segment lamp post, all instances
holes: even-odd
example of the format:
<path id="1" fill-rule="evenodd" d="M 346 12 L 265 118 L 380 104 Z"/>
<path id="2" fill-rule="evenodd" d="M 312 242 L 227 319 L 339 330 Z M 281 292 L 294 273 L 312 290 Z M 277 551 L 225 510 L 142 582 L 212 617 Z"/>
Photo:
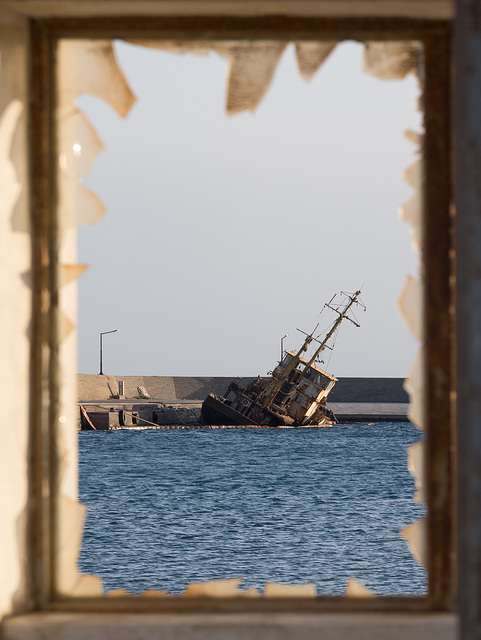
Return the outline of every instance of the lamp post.
<path id="1" fill-rule="evenodd" d="M 280 361 L 282 362 L 284 350 L 283 345 L 284 339 L 290 334 L 285 334 L 281 339 L 281 354 Z"/>
<path id="2" fill-rule="evenodd" d="M 102 357 L 103 355 L 102 350 L 103 352 L 102 347 L 103 335 L 120 331 L 120 329 L 110 330 L 112 331 L 101 332 L 100 335 L 100 370 L 99 375 L 104 375 L 103 372 L 103 361 Z"/>

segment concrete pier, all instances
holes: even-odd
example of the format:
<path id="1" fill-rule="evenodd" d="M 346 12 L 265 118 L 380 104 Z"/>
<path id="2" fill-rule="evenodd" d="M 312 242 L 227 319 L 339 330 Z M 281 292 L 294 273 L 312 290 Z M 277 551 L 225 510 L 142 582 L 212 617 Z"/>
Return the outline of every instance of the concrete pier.
<path id="1" fill-rule="evenodd" d="M 130 403 L 126 400 L 110 401 L 104 402 L 100 401 L 79 403 L 79 430 L 113 430 L 125 428 L 152 428 L 176 425 L 188 427 L 199 425 L 201 413 L 201 403 L 190 403 L 165 405 L 164 403 L 146 402 L 139 404 Z"/>

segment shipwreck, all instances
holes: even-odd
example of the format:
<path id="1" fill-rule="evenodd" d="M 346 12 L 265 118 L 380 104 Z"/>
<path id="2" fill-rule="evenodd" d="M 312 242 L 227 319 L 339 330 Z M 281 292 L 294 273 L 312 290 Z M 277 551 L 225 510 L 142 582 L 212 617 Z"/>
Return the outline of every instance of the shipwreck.
<path id="1" fill-rule="evenodd" d="M 359 323 L 351 315 L 354 307 L 359 306 L 366 309 L 360 298 L 361 290 L 354 293 L 341 292 L 342 300 L 336 303 L 336 295 L 324 306 L 337 314 L 335 319 L 322 340 L 314 336 L 319 325 L 309 334 L 298 329 L 305 337 L 302 345 L 297 352 L 286 351 L 281 354 L 281 360 L 268 378 L 259 377 L 243 387 L 239 378 L 230 384 L 223 396 L 209 394 L 203 403 L 201 412 L 203 423 L 207 425 L 253 425 L 269 427 L 290 427 L 327 426 L 336 422 L 335 415 L 325 406 L 328 396 L 338 379 L 319 367 L 320 354 L 326 349 L 333 350 L 332 342 L 342 322 L 346 320 L 359 327 Z M 306 356 L 312 342 L 317 344 L 311 357 Z"/>

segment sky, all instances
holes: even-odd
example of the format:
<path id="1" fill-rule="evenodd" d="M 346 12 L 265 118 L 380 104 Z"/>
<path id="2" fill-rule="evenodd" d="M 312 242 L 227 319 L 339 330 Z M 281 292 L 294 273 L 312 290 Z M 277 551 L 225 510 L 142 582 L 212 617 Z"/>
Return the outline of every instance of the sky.
<path id="1" fill-rule="evenodd" d="M 79 262 L 91 265 L 79 281 L 79 373 L 99 373 L 99 332 L 122 330 L 103 337 L 103 372 L 112 375 L 235 376 L 266 375 L 278 362 L 282 335 L 285 349 L 298 349 L 304 336 L 296 330 L 311 331 L 319 320 L 319 313 L 336 292 L 361 290 L 366 309 L 355 313 L 361 327 L 343 322 L 334 350 L 322 366 L 335 376 L 407 377 L 418 347 L 394 307 L 408 273 L 417 276 L 418 256 L 412 251 L 409 227 L 399 220 L 398 209 L 413 193 L 401 173 L 416 160 L 415 148 L 402 134 L 408 129 L 421 132 L 422 120 L 415 106 L 420 91 L 415 77 L 385 82 L 362 72 L 362 45 L 350 42 L 340 44 L 310 82 L 300 79 L 291 44 L 283 54 L 272 85 L 256 111 L 225 116 L 227 62 L 214 54 L 204 57 L 167 53 L 116 42 L 116 56 L 138 100 L 126 119 L 122 119 L 107 104 L 92 96 L 81 96 L 78 102 L 106 145 L 84 183 L 102 198 L 107 210 L 103 221 L 79 229 Z M 318 331 L 325 330 L 335 316 L 324 311 Z"/>

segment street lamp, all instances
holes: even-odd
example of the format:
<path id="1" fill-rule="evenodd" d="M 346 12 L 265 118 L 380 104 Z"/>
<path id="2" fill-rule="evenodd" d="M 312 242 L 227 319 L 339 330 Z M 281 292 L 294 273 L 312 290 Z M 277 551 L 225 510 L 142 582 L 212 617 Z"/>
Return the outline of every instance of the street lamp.
<path id="1" fill-rule="evenodd" d="M 111 331 L 101 332 L 100 335 L 100 370 L 99 375 L 104 375 L 103 373 L 103 369 L 102 364 L 103 366 L 102 357 L 102 345 L 103 335 L 120 331 L 120 329 L 116 329 Z"/>
<path id="2" fill-rule="evenodd" d="M 290 334 L 285 334 L 281 339 L 281 356 L 280 361 L 282 362 L 284 350 L 283 345 L 284 339 Z"/>

